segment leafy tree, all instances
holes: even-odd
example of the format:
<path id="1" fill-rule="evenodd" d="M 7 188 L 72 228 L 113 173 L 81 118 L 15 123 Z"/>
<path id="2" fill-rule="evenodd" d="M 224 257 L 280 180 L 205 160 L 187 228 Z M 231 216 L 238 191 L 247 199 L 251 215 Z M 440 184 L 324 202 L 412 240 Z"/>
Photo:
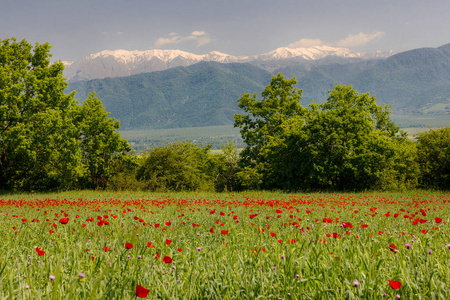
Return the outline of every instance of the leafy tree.
<path id="1" fill-rule="evenodd" d="M 277 87 L 275 95 L 296 95 L 288 98 L 291 110 L 282 108 L 278 103 L 287 103 L 282 101 L 264 101 L 249 100 L 247 95 L 238 100 L 244 109 L 253 113 L 246 116 L 236 116 L 235 126 L 241 127 L 241 132 L 247 144 L 243 168 L 236 174 L 244 187 L 262 187 L 266 189 L 281 189 L 296 190 L 300 189 L 319 190 L 355 190 L 385 187 L 389 184 L 381 179 L 388 173 L 395 183 L 390 182 L 390 187 L 400 187 L 399 180 L 409 178 L 408 186 L 414 186 L 417 179 L 417 168 L 403 165 L 404 153 L 415 153 L 412 145 L 406 140 L 406 136 L 389 118 L 389 106 L 377 106 L 375 96 L 357 93 L 351 86 L 339 85 L 330 91 L 327 101 L 322 104 L 311 103 L 308 110 L 300 106 L 298 92 L 293 93 L 293 86 L 284 82 L 279 74 L 265 91 L 274 91 L 273 84 Z M 262 118 L 261 115 L 270 117 Z"/>
<path id="2" fill-rule="evenodd" d="M 254 168 L 260 169 L 259 175 L 264 176 L 267 163 L 262 152 L 271 137 L 275 137 L 281 133 L 281 125 L 287 120 L 294 117 L 298 117 L 302 118 L 308 115 L 309 110 L 300 105 L 299 101 L 302 96 L 302 90 L 298 90 L 293 86 L 298 82 L 294 79 L 286 80 L 283 75 L 277 74 L 277 76 L 273 76 L 270 83 L 261 94 L 262 100 L 258 102 L 256 92 L 251 98 L 249 93 L 243 95 L 238 101 L 238 106 L 248 114 L 235 114 L 235 120 L 234 127 L 240 127 L 241 135 L 247 146 L 240 154 L 242 161 L 242 166 L 238 176 L 244 186 L 256 188 L 261 180 L 254 177 Z M 251 182 L 243 182 L 247 179 L 251 179 Z"/>
<path id="3" fill-rule="evenodd" d="M 215 162 L 209 151 L 211 146 L 203 147 L 198 146 L 190 142 L 177 142 L 161 147 L 155 148 L 144 155 L 144 161 L 137 171 L 137 179 L 146 183 L 146 188 L 153 191 L 158 190 L 162 191 L 166 190 L 181 191 L 195 191 L 199 190 L 206 191 L 213 191 L 217 174 L 217 170 Z"/>
<path id="4" fill-rule="evenodd" d="M 232 192 L 236 185 L 236 172 L 238 168 L 239 156 L 237 151 L 233 143 L 229 140 L 227 144 L 221 143 L 221 148 L 222 152 L 216 155 L 217 161 L 218 172 L 216 178 L 216 191 L 227 191 Z"/>
<path id="5" fill-rule="evenodd" d="M 101 101 L 96 97 L 95 94 L 89 94 L 89 98 L 83 102 L 83 104 L 79 109 L 80 146 L 82 157 L 82 163 L 86 166 L 89 176 L 88 182 L 91 187 L 104 189 L 106 187 L 108 180 L 112 175 L 112 168 L 114 160 L 121 160 L 131 149 L 127 141 L 121 138 L 120 133 L 116 131 L 120 126 L 119 121 L 113 118 L 108 117 L 109 113 L 105 110 Z"/>
<path id="6" fill-rule="evenodd" d="M 64 94 L 64 90 L 67 86 L 63 74 L 64 65 L 59 61 L 50 65 L 50 47 L 48 43 L 35 45 L 32 54 L 32 46 L 24 40 L 18 42 L 12 38 L 1 40 L 0 51 L 0 188 L 27 189 L 40 189 L 69 188 L 74 187 L 78 177 L 82 176 L 82 169 L 80 165 L 81 158 L 76 137 L 78 132 L 72 121 L 72 111 L 76 104 L 72 94 L 68 95 Z"/>
<path id="7" fill-rule="evenodd" d="M 100 101 L 91 95 L 81 107 L 74 98 L 74 92 L 67 95 L 63 92 L 68 85 L 63 76 L 64 65 L 60 61 L 50 64 L 50 44 L 36 44 L 34 48 L 24 40 L 18 42 L 12 38 L 0 41 L 0 189 L 27 190 L 70 189 L 85 187 L 86 172 L 89 171 L 90 185 L 96 187 L 104 187 L 110 175 L 109 167 L 116 154 L 129 150 L 129 146 L 115 131 L 119 125 L 117 121 L 109 119 Z"/>
<path id="8" fill-rule="evenodd" d="M 427 188 L 443 189 L 448 190 L 450 187 L 450 126 L 436 130 L 431 130 L 427 132 L 420 133 L 416 136 L 418 152 L 418 160 L 421 171 L 420 183 L 422 187 Z"/>
<path id="9" fill-rule="evenodd" d="M 311 104 L 312 113 L 302 131 L 299 148 L 302 160 L 298 167 L 306 176 L 307 188 L 342 190 L 367 189 L 375 187 L 384 169 L 388 167 L 391 159 L 395 154 L 394 140 L 399 129 L 389 118 L 389 106 L 377 106 L 375 97 L 368 94 L 361 94 L 353 90 L 351 86 L 339 85 L 331 91 L 327 101 L 319 105 Z"/>

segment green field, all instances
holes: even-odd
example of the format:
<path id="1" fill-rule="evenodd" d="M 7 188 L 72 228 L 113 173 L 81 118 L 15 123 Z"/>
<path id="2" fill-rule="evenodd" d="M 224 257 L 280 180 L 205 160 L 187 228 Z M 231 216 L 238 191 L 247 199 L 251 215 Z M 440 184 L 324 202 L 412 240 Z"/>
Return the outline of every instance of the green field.
<path id="1" fill-rule="evenodd" d="M 450 218 L 450 193 L 415 191 L 407 193 L 311 194 L 255 193 L 225 194 L 171 194 L 78 192 L 34 195 L 26 194 L 0 196 L 0 231 L 3 242 L 0 254 L 0 299 L 134 299 L 145 296 L 151 299 L 437 299 L 450 299 L 450 239 L 448 225 Z"/>
<path id="2" fill-rule="evenodd" d="M 227 143 L 230 139 L 236 147 L 241 148 L 245 146 L 240 135 L 239 128 L 235 128 L 231 125 L 224 125 L 222 126 L 195 127 L 185 128 L 164 129 L 156 130 L 138 130 L 120 131 L 122 137 L 126 139 L 134 150 L 139 151 L 143 151 L 157 147 L 163 146 L 167 143 L 171 143 L 179 141 L 188 141 L 190 140 L 195 143 L 205 145 L 212 144 L 212 149 L 220 149 L 221 145 L 220 143 Z"/>

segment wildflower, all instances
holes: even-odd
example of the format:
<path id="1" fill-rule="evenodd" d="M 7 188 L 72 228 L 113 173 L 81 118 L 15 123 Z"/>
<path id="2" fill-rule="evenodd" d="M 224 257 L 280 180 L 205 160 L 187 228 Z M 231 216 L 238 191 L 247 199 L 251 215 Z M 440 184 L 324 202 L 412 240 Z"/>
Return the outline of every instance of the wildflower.
<path id="1" fill-rule="evenodd" d="M 402 282 L 389 280 L 389 284 L 391 287 L 391 288 L 395 289 L 395 290 L 400 288 L 402 284 L 400 283 Z"/>
<path id="2" fill-rule="evenodd" d="M 197 251 L 201 251 L 201 247 L 199 247 L 198 246 Z"/>
<path id="3" fill-rule="evenodd" d="M 55 280 L 56 277 L 54 275 L 50 275 L 49 278 L 51 280 Z"/>
<path id="4" fill-rule="evenodd" d="M 354 280 L 353 283 L 354 286 L 356 287 L 360 285 L 360 282 L 356 280 Z"/>
<path id="5" fill-rule="evenodd" d="M 86 274 L 82 272 L 80 272 L 79 275 L 80 278 L 85 278 Z"/>
<path id="6" fill-rule="evenodd" d="M 25 289 L 30 289 L 30 286 L 29 285 L 25 285 Z"/>
<path id="7" fill-rule="evenodd" d="M 432 252 L 432 249 L 428 249 L 428 253 L 431 254 L 432 254 L 433 250 Z"/>
<path id="8" fill-rule="evenodd" d="M 45 254 L 45 251 L 42 251 L 39 246 L 38 248 L 37 246 L 36 250 L 39 256 L 41 256 Z"/>
<path id="9" fill-rule="evenodd" d="M 167 256 L 166 255 L 163 259 L 163 262 L 166 263 L 172 263 L 173 261 L 173 259 L 171 257 Z"/>
<path id="10" fill-rule="evenodd" d="M 411 244 L 407 243 L 406 245 L 405 243 L 405 247 L 408 249 L 409 249 L 411 248 Z"/>
<path id="11" fill-rule="evenodd" d="M 142 298 L 147 298 L 148 294 L 150 290 L 140 285 L 137 285 L 136 288 L 135 292 L 137 297 Z"/>

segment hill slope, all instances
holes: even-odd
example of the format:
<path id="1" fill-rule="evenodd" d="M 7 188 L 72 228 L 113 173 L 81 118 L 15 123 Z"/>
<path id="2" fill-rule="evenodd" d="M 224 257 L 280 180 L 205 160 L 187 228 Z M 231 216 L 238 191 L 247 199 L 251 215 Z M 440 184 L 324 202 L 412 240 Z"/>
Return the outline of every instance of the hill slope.
<path id="1" fill-rule="evenodd" d="M 76 98 L 83 100 L 87 98 L 89 93 L 95 91 L 98 98 L 102 100 L 107 111 L 111 112 L 111 116 L 120 120 L 122 129 L 129 129 L 146 128 L 151 129 L 221 125 L 233 124 L 233 114 L 239 111 L 236 100 L 247 92 L 260 92 L 271 80 L 270 73 L 248 64 L 223 64 L 211 62 L 202 62 L 185 68 L 179 67 L 163 71 L 135 75 L 127 77 L 110 78 L 71 83 L 67 91 L 77 90 Z"/>
<path id="2" fill-rule="evenodd" d="M 233 114 L 241 112 L 236 101 L 244 93 L 260 93 L 271 80 L 271 73 L 256 66 L 244 63 L 223 64 L 215 62 L 201 62 L 192 66 L 172 68 L 164 71 L 141 74 L 125 77 L 100 79 L 71 83 L 67 91 L 76 90 L 78 99 L 86 100 L 89 92 L 97 91 L 98 96 L 112 116 L 120 120 L 122 129 L 136 129 L 141 128 L 154 129 L 226 125 L 233 124 Z M 377 96 L 377 104 L 392 103 L 393 113 L 400 114 L 422 113 L 427 114 L 450 114 L 450 44 L 437 48 L 426 48 L 403 52 L 385 59 L 348 62 L 337 59 L 325 59 L 312 64 L 295 64 L 274 70 L 273 74 L 280 72 L 288 78 L 296 77 L 299 88 L 303 89 L 302 105 L 307 105 L 312 99 L 319 103 L 325 101 L 333 85 L 342 83 L 352 85 L 357 91 Z"/>

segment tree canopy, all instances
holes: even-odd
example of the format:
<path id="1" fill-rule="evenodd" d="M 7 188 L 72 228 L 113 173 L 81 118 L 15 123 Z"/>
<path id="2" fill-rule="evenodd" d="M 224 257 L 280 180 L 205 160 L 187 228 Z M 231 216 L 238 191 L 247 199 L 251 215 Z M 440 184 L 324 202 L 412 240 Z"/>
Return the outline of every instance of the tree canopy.
<path id="1" fill-rule="evenodd" d="M 255 96 L 251 98 L 245 93 L 238 101 L 241 108 L 250 114 L 235 116 L 235 126 L 240 127 L 242 136 L 247 145 L 242 154 L 242 169 L 236 174 L 247 187 L 271 189 L 344 190 L 379 188 L 385 183 L 382 179 L 384 173 L 398 169 L 397 152 L 408 147 L 405 136 L 389 118 L 389 106 L 377 106 L 375 96 L 357 93 L 351 86 L 338 85 L 330 91 L 327 101 L 321 104 L 311 103 L 308 108 L 300 106 L 301 92 L 294 88 L 295 79 L 286 80 L 279 73 L 266 88 L 262 94 L 264 100 L 258 101 Z M 414 173 L 414 169 L 407 172 Z"/>
<path id="2" fill-rule="evenodd" d="M 118 122 L 108 120 L 106 112 L 96 99 L 89 99 L 81 106 L 73 97 L 74 93 L 64 94 L 67 83 L 63 76 L 64 65 L 59 61 L 50 64 L 50 45 L 36 43 L 34 48 L 25 40 L 18 42 L 12 38 L 0 41 L 0 189 L 31 190 L 66 189 L 82 187 L 89 170 L 92 179 L 93 162 L 99 160 L 98 155 L 111 157 L 120 152 L 129 151 L 129 146 L 115 131 L 118 127 Z M 92 124 L 93 119 L 103 119 L 103 124 Z M 105 186 L 94 181 L 92 186 L 99 187 Z M 103 141 L 97 144 L 95 151 L 92 141 Z"/>

